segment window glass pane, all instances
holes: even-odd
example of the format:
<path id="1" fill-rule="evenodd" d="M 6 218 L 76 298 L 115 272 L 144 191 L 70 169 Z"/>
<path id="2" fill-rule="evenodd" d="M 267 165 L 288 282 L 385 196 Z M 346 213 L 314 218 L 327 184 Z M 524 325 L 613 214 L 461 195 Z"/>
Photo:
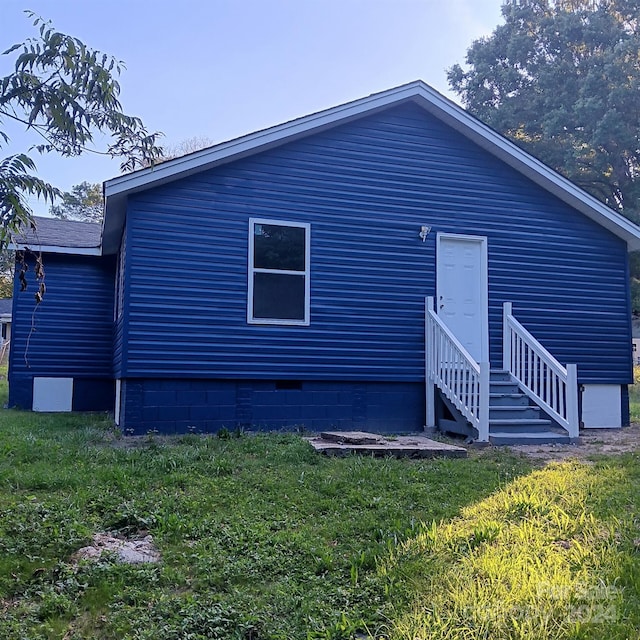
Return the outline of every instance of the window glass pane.
<path id="1" fill-rule="evenodd" d="M 253 305 L 253 316 L 257 319 L 305 320 L 305 276 L 268 273 L 255 273 L 254 278 Z"/>
<path id="2" fill-rule="evenodd" d="M 271 225 L 256 223 L 254 227 L 254 267 L 258 268 L 305 271 L 305 229 L 301 227 L 293 227 L 277 225 Z"/>

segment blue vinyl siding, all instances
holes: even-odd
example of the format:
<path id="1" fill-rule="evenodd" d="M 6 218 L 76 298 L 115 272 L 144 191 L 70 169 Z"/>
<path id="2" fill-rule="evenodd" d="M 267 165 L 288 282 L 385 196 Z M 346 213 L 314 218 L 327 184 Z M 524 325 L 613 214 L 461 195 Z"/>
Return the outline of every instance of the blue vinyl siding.
<path id="1" fill-rule="evenodd" d="M 43 258 L 47 290 L 43 302 L 36 308 L 34 297 L 36 286 L 33 269 L 33 260 L 29 260 L 29 269 L 27 273 L 28 289 L 21 292 L 17 277 L 14 292 L 12 346 L 9 366 L 10 406 L 31 407 L 33 377 L 74 377 L 74 409 L 104 409 L 112 407 L 113 399 L 112 366 L 114 261 L 111 257 L 107 258 L 45 254 Z"/>
<path id="2" fill-rule="evenodd" d="M 501 364 L 501 303 L 512 300 L 518 318 L 563 362 L 577 362 L 580 382 L 623 383 L 631 381 L 630 324 L 625 243 L 417 107 L 404 105 L 130 197 L 128 212 L 126 355 L 123 378 L 229 378 L 412 382 L 424 379 L 424 296 L 435 294 L 435 237 L 437 231 L 488 236 L 489 261 L 490 347 L 493 366 Z M 311 223 L 311 303 L 309 328 L 247 325 L 247 250 L 249 217 Z M 417 236 L 424 223 L 433 229 L 425 244 Z"/>

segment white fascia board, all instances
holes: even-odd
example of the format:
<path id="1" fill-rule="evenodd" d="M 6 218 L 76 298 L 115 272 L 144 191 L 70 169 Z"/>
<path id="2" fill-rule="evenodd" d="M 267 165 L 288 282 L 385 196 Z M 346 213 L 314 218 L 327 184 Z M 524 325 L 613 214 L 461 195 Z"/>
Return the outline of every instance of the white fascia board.
<path id="1" fill-rule="evenodd" d="M 51 253 L 58 254 L 75 255 L 98 256 L 102 255 L 102 251 L 100 247 L 89 247 L 85 248 L 79 247 L 65 247 L 24 243 L 9 243 L 8 248 L 12 250 L 29 250 L 34 252 Z"/>
<path id="2" fill-rule="evenodd" d="M 232 140 L 161 164 L 157 166 L 114 178 L 104 183 L 104 194 L 109 204 L 109 197 L 120 196 L 118 206 L 107 206 L 106 224 L 112 209 L 116 210 L 126 205 L 126 195 L 152 186 L 156 186 L 296 139 L 374 112 L 400 102 L 411 100 L 480 146 L 591 219 L 626 241 L 630 250 L 640 249 L 640 228 L 587 193 L 464 110 L 459 106 L 418 79 L 414 82 Z M 124 218 L 124 212 L 119 212 L 118 218 Z M 110 230 L 105 225 L 105 238 Z"/>
<path id="3" fill-rule="evenodd" d="M 427 95 L 423 107 L 474 142 L 565 202 L 627 242 L 629 250 L 640 250 L 640 227 L 607 206 L 530 154 L 434 90 L 425 85 L 423 89 Z"/>
<path id="4" fill-rule="evenodd" d="M 143 170 L 117 177 L 105 182 L 104 190 L 106 198 L 125 192 L 131 192 L 151 185 L 159 184 L 236 159 L 246 154 L 252 154 L 285 141 L 289 142 L 300 136 L 305 136 L 322 129 L 347 122 L 368 112 L 372 112 L 394 103 L 414 98 L 421 87 L 426 87 L 421 80 L 413 83 L 313 114 L 238 138 Z"/>

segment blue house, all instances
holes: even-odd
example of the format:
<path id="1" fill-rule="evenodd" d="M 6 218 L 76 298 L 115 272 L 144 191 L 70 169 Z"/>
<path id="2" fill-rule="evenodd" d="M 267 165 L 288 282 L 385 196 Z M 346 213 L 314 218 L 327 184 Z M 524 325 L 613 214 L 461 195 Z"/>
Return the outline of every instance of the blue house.
<path id="1" fill-rule="evenodd" d="M 14 284 L 12 341 L 9 362 L 9 406 L 45 411 L 113 410 L 115 384 L 113 378 L 112 349 L 115 257 L 102 255 L 100 224 L 37 217 L 37 231 L 28 230 L 16 241 L 17 257 Z M 41 253 L 44 272 L 40 278 L 36 277 L 36 261 Z M 46 289 L 40 304 L 36 304 L 35 295 L 40 293 L 41 283 Z"/>
<path id="2" fill-rule="evenodd" d="M 208 431 L 229 428 L 364 429 L 387 432 L 415 431 L 437 423 L 487 441 L 516 428 L 525 436 L 541 432 L 543 424 L 562 428 L 569 439 L 577 436 L 579 425 L 618 427 L 628 422 L 628 386 L 632 378 L 628 251 L 640 248 L 640 229 L 523 151 L 423 83 L 418 81 L 106 181 L 105 220 L 101 234 L 81 242 L 66 221 L 39 222 L 39 236 L 18 244 L 43 253 L 47 292 L 39 306 L 34 303 L 34 268 L 26 272 L 27 291 L 16 281 L 10 375 L 10 405 L 38 409 L 114 409 L 117 422 L 126 433 Z M 60 224 L 62 239 L 54 243 L 47 234 Z"/>

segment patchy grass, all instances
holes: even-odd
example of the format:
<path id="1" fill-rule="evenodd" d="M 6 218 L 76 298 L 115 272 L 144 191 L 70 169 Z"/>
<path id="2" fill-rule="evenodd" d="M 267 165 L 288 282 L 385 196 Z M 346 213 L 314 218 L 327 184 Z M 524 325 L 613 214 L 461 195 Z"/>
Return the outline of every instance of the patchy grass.
<path id="1" fill-rule="evenodd" d="M 120 439 L 102 416 L 47 415 L 0 411 L 0 638 L 147 638 L 155 640 L 185 638 L 349 638 L 357 630 L 383 634 L 392 611 L 385 577 L 378 574 L 378 562 L 421 530 L 421 522 L 447 520 L 457 515 L 462 507 L 480 500 L 528 470 L 530 463 L 501 452 L 485 459 L 418 461 L 354 457 L 329 458 L 318 455 L 298 435 L 278 434 L 220 438 L 190 436 L 166 440 L 151 436 L 140 441 Z M 108 558 L 74 567 L 69 558 L 99 530 L 129 535 L 150 531 L 163 556 L 161 565 L 121 566 Z"/>
<path id="2" fill-rule="evenodd" d="M 640 626 L 640 523 L 639 461 L 637 455 L 629 455 L 588 464 L 578 462 L 555 464 L 515 480 L 488 498 L 464 508 L 460 517 L 439 525 L 425 526 L 421 532 L 399 545 L 380 566 L 380 573 L 387 576 L 396 604 L 390 636 L 394 638 L 474 638 L 572 638 L 622 640 L 635 637 Z"/>
<path id="3" fill-rule="evenodd" d="M 96 415 L 45 415 L 0 410 L 0 638 L 63 639 L 310 639 L 340 640 L 357 636 L 394 639 L 459 638 L 628 638 L 640 627 L 640 572 L 638 561 L 640 494 L 637 490 L 640 468 L 637 457 L 603 458 L 594 464 L 569 463 L 533 471 L 531 462 L 504 451 L 484 451 L 464 460 L 417 461 L 355 457 L 329 458 L 316 455 L 303 439 L 291 434 L 129 439 L 119 437 L 105 417 Z M 164 558 L 159 565 L 118 565 L 109 557 L 75 566 L 69 558 L 99 530 L 128 535 L 151 532 Z"/>
<path id="4" fill-rule="evenodd" d="M 634 384 L 629 386 L 630 414 L 630 418 L 632 422 L 640 422 L 640 365 L 634 365 Z"/>

